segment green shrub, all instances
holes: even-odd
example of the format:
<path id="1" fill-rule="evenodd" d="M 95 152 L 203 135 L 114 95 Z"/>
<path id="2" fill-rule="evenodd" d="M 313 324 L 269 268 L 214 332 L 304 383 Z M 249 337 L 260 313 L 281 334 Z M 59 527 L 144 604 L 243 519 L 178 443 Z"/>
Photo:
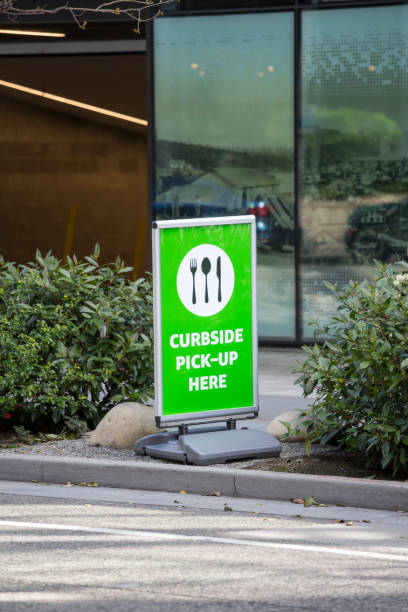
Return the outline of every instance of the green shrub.
<path id="1" fill-rule="evenodd" d="M 324 442 L 335 441 L 338 445 L 365 452 L 369 465 L 379 465 L 383 468 L 392 467 L 395 474 L 398 470 L 407 470 L 408 444 L 408 273 L 394 274 L 395 266 L 377 264 L 374 281 L 352 282 L 341 291 L 328 283 L 338 302 L 337 313 L 326 327 L 319 329 L 315 323 L 316 333 L 325 339 L 323 344 L 303 347 L 309 356 L 297 371 L 302 373 L 296 382 L 303 384 L 305 396 L 315 391 L 317 396 L 306 419 L 307 440 Z M 408 268 L 408 263 L 400 262 L 404 270 Z"/>
<path id="2" fill-rule="evenodd" d="M 126 275 L 131 269 L 125 267 L 119 257 L 114 264 L 102 265 L 98 264 L 99 246 L 92 255 L 79 263 L 75 257 L 68 259 L 65 266 L 49 252 L 44 258 L 38 251 L 34 262 L 17 266 L 0 259 L 0 423 L 5 418 L 10 425 L 31 425 L 62 424 L 66 416 L 84 420 L 90 425 L 97 423 L 105 411 L 123 399 L 139 400 L 152 395 L 153 370 L 152 291 L 150 278 L 129 282 Z"/>

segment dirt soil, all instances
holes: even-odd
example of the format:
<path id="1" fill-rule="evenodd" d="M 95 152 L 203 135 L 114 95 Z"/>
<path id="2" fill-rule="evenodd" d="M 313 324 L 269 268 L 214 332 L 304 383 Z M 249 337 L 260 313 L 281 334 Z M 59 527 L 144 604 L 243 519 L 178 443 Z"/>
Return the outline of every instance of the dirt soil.
<path id="1" fill-rule="evenodd" d="M 18 442 L 15 436 L 8 432 L 1 432 L 0 430 L 0 448 L 4 448 L 13 447 L 17 446 Z"/>
<path id="2" fill-rule="evenodd" d="M 313 445 L 312 448 L 311 456 L 306 456 L 302 453 L 296 453 L 292 456 L 288 457 L 282 455 L 276 458 L 265 459 L 250 466 L 246 469 L 292 473 L 323 475 L 372 479 L 407 481 L 408 477 L 408 473 L 393 475 L 391 471 L 384 471 L 376 467 L 368 468 L 365 465 L 365 457 L 358 454 L 355 454 L 345 450 L 327 446 L 319 448 L 319 445 Z"/>

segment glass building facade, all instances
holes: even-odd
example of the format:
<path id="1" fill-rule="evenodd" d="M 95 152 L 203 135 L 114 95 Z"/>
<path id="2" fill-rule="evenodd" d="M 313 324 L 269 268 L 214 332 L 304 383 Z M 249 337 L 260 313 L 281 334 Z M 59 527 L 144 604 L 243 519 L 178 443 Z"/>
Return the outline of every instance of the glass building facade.
<path id="1" fill-rule="evenodd" d="M 408 235 L 408 115 L 405 111 L 408 82 L 408 4 L 400 4 L 330 7 L 328 1 L 323 6 L 304 4 L 273 6 L 250 12 L 175 12 L 154 21 L 152 34 L 153 126 L 153 212 L 155 219 L 238 214 L 256 215 L 258 243 L 258 311 L 260 336 L 269 342 L 298 343 L 312 338 L 311 320 L 322 321 L 332 315 L 336 306 L 324 281 L 341 285 L 371 276 L 374 260 L 391 261 L 407 257 Z"/>

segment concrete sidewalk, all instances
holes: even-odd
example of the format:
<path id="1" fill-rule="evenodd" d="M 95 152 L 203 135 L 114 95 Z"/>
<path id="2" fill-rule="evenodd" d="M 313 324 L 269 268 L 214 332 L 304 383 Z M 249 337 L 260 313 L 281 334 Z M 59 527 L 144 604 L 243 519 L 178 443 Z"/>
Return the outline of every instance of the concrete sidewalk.
<path id="1" fill-rule="evenodd" d="M 269 421 L 286 412 L 297 409 L 306 409 L 313 399 L 302 397 L 302 386 L 294 384 L 298 374 L 292 373 L 298 361 L 303 361 L 307 355 L 303 350 L 296 348 L 262 348 L 259 351 L 259 399 L 260 411 L 258 420 L 251 422 L 251 427 L 256 426 L 264 430 Z"/>

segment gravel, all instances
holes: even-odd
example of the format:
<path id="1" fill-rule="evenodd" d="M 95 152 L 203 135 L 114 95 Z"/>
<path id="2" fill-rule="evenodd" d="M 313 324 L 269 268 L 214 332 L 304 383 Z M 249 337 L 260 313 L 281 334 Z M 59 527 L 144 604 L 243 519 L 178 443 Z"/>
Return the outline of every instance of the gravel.
<path id="1" fill-rule="evenodd" d="M 0 452 L 23 454 L 41 454 L 49 456 L 72 457 L 77 457 L 97 459 L 142 462 L 175 463 L 167 460 L 136 455 L 133 450 L 122 450 L 90 446 L 86 437 L 79 439 L 66 439 L 46 442 L 33 445 L 24 445 L 13 448 L 5 448 L 0 450 Z M 303 457 L 307 455 L 303 443 L 282 443 L 282 449 L 281 458 Z M 251 459 L 247 460 L 233 461 L 225 464 L 215 464 L 214 467 L 246 468 L 262 463 L 264 459 Z M 336 452 L 336 448 L 328 445 L 312 445 L 311 452 L 311 456 L 321 456 L 334 453 Z"/>

